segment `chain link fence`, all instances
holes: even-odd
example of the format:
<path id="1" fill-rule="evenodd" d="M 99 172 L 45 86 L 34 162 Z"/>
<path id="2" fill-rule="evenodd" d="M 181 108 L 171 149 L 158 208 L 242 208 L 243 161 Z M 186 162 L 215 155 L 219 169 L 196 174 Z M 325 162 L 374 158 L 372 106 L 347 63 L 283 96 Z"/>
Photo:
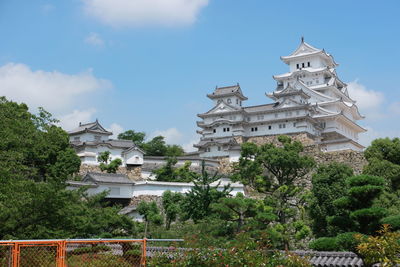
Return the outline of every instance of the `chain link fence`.
<path id="1" fill-rule="evenodd" d="M 154 242 L 157 244 L 163 243 L 168 245 L 173 242 L 184 241 L 179 239 L 80 239 L 72 239 L 68 240 L 29 240 L 7 241 L 0 241 L 0 267 L 99 267 L 112 267 L 116 266 L 121 267 L 141 267 L 146 266 L 146 258 L 155 252 L 151 247 L 147 247 L 147 242 Z"/>

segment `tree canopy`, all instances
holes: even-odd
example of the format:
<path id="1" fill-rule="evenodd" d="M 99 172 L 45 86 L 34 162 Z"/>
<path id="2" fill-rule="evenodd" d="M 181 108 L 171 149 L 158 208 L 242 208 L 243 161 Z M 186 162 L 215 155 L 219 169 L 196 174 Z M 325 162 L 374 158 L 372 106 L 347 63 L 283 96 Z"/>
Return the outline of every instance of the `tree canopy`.
<path id="1" fill-rule="evenodd" d="M 76 190 L 67 190 L 65 181 L 79 171 L 80 161 L 74 150 L 70 147 L 68 135 L 65 131 L 55 125 L 56 121 L 51 114 L 40 108 L 38 114 L 30 113 L 27 105 L 14 103 L 1 96 L 0 101 L 0 219 L 0 239 L 66 238 L 83 238 L 119 235 L 130 235 L 134 229 L 132 221 L 127 217 L 118 215 L 118 208 L 105 207 L 103 201 L 105 194 L 90 197 L 86 194 L 84 189 Z"/>

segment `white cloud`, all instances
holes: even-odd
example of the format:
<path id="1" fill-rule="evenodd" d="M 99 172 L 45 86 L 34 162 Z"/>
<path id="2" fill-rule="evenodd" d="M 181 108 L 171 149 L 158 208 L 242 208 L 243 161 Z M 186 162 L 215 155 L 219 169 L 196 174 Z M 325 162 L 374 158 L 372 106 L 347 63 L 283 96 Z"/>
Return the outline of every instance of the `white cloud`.
<path id="1" fill-rule="evenodd" d="M 112 123 L 114 124 L 111 124 L 109 128 L 106 129 L 114 134 L 109 138 L 116 139 L 117 139 L 117 137 L 120 133 L 124 132 L 124 128 L 120 125 L 116 123 Z"/>
<path id="2" fill-rule="evenodd" d="M 68 131 L 78 127 L 78 126 L 80 122 L 85 123 L 91 121 L 93 115 L 96 111 L 96 110 L 92 108 L 93 109 L 83 110 L 75 110 L 71 113 L 64 115 L 59 118 L 60 122 L 60 126 L 64 129 Z"/>
<path id="3" fill-rule="evenodd" d="M 376 91 L 372 90 L 368 90 L 365 86 L 361 84 L 356 80 L 355 81 L 348 83 L 348 89 L 350 97 L 351 97 L 357 101 L 357 104 L 360 109 L 365 111 L 367 110 L 376 109 L 380 107 L 384 100 L 384 96 L 383 93 Z"/>
<path id="4" fill-rule="evenodd" d="M 100 46 L 98 47 L 104 46 L 104 42 L 103 39 L 96 33 L 92 32 L 85 38 L 84 42 L 87 44 L 95 46 Z"/>
<path id="5" fill-rule="evenodd" d="M 160 25 L 174 26 L 181 25 L 189 25 L 196 21 L 197 16 L 201 9 L 207 5 L 210 0 L 111 0 L 82 0 L 86 14 L 97 19 L 105 24 L 111 25 L 116 27 L 127 26 Z"/>
<path id="6" fill-rule="evenodd" d="M 181 144 L 183 135 L 180 131 L 175 128 L 168 128 L 170 129 L 162 130 L 158 130 L 149 135 L 150 139 L 155 137 L 156 136 L 161 136 L 165 137 L 165 140 L 167 144 Z"/>
<path id="7" fill-rule="evenodd" d="M 0 95 L 5 96 L 10 100 L 26 103 L 31 108 L 43 107 L 51 112 L 56 113 L 62 112 L 66 109 L 72 109 L 78 97 L 82 97 L 90 93 L 92 94 L 103 89 L 112 88 L 112 83 L 107 80 L 96 78 L 90 70 L 77 74 L 67 74 L 56 71 L 51 72 L 40 70 L 32 71 L 30 67 L 24 64 L 14 63 L 9 63 L 0 67 Z"/>
<path id="8" fill-rule="evenodd" d="M 195 138 L 193 139 L 187 143 L 183 144 L 182 146 L 185 152 L 192 152 L 197 151 L 197 148 L 193 147 L 193 145 L 199 142 L 199 138 Z"/>

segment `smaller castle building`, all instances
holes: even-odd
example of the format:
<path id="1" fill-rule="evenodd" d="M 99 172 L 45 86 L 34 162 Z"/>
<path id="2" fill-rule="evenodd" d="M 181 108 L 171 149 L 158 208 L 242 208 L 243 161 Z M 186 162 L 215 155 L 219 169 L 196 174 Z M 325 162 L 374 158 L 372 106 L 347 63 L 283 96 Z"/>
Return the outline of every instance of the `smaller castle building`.
<path id="1" fill-rule="evenodd" d="M 110 153 L 111 160 L 118 158 L 122 160 L 122 167 L 139 166 L 143 164 L 144 152 L 130 140 L 120 140 L 110 139 L 110 137 L 113 133 L 108 131 L 98 123 L 98 119 L 94 122 L 84 124 L 80 123 L 78 127 L 68 132 L 70 137 L 70 143 L 77 153 L 81 160 L 82 164 L 89 165 L 99 165 L 97 158 L 101 152 L 109 151 Z"/>

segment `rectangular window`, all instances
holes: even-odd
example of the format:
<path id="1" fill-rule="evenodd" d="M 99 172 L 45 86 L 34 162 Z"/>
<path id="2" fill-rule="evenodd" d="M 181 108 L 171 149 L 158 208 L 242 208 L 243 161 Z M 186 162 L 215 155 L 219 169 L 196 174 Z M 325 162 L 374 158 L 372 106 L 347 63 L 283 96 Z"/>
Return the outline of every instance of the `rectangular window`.
<path id="1" fill-rule="evenodd" d="M 219 145 L 218 147 L 218 151 L 221 151 L 221 147 Z"/>
<path id="2" fill-rule="evenodd" d="M 213 129 L 213 133 L 216 133 L 216 129 Z"/>
<path id="3" fill-rule="evenodd" d="M 307 66 L 310 67 L 310 62 L 308 62 Z"/>
<path id="4" fill-rule="evenodd" d="M 223 128 L 223 132 L 226 132 L 226 128 Z"/>
<path id="5" fill-rule="evenodd" d="M 296 122 L 295 123 L 294 121 L 293 126 L 296 127 Z"/>
<path id="6" fill-rule="evenodd" d="M 268 129 L 271 130 L 272 128 L 271 124 L 269 127 L 268 125 Z"/>
<path id="7" fill-rule="evenodd" d="M 74 137 L 74 141 L 80 141 L 80 137 Z"/>
<path id="8" fill-rule="evenodd" d="M 278 118 L 278 113 L 275 113 L 275 118 Z"/>
<path id="9" fill-rule="evenodd" d="M 296 64 L 297 69 L 299 69 L 299 64 Z"/>
<path id="10" fill-rule="evenodd" d="M 302 68 L 306 67 L 305 66 L 305 63 L 302 63 Z"/>
<path id="11" fill-rule="evenodd" d="M 97 135 L 94 136 L 95 141 L 100 141 L 101 140 L 101 136 Z"/>
<path id="12" fill-rule="evenodd" d="M 226 131 L 229 132 L 230 130 L 230 128 L 226 128 Z"/>
<path id="13" fill-rule="evenodd" d="M 282 124 L 282 128 L 286 128 L 286 124 Z"/>
<path id="14" fill-rule="evenodd" d="M 257 131 L 258 131 L 258 127 L 255 127 L 254 130 Z"/>

